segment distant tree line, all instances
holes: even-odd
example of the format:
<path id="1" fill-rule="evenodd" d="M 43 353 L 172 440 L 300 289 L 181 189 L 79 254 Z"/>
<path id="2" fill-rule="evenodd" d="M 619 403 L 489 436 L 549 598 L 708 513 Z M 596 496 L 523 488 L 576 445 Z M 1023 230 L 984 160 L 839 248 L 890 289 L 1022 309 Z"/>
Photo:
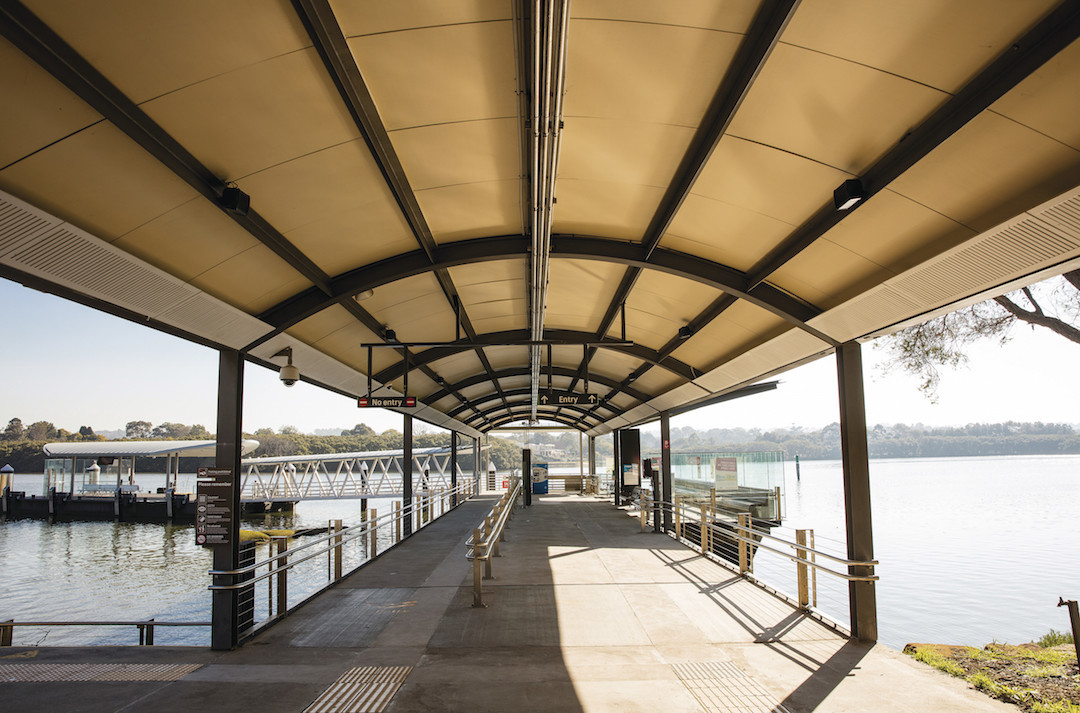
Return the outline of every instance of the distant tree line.
<path id="1" fill-rule="evenodd" d="M 932 427 L 915 424 L 876 425 L 868 430 L 868 446 L 871 458 L 960 457 L 999 455 L 1039 455 L 1080 453 L 1080 436 L 1070 424 L 1005 422 L 993 424 L 972 424 L 956 427 Z M 786 429 L 712 429 L 700 431 L 691 427 L 675 427 L 671 433 L 673 451 L 723 450 L 740 452 L 755 451 L 782 451 L 789 459 L 797 455 L 804 459 L 841 459 L 839 423 L 832 423 L 818 430 L 810 430 L 797 427 Z M 642 449 L 656 451 L 660 448 L 659 438 L 654 433 L 642 433 Z"/>

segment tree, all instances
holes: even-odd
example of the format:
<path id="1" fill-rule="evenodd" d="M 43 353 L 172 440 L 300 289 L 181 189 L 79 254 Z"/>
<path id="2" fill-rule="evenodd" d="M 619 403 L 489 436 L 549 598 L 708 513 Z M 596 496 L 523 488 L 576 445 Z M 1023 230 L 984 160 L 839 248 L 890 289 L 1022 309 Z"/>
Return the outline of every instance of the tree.
<path id="1" fill-rule="evenodd" d="M 299 435 L 299 430 L 295 426 L 289 425 L 282 425 L 278 430 L 279 434 L 284 435 Z"/>
<path id="2" fill-rule="evenodd" d="M 56 427 L 50 422 L 43 421 L 39 421 L 30 425 L 26 431 L 26 438 L 32 441 L 45 441 L 56 437 L 57 431 Z"/>
<path id="3" fill-rule="evenodd" d="M 81 426 L 79 430 L 79 435 L 86 439 L 93 440 L 96 436 L 91 426 Z"/>
<path id="4" fill-rule="evenodd" d="M 180 423 L 165 422 L 153 428 L 151 434 L 154 438 L 173 439 L 179 440 L 187 438 L 191 431 L 191 427 L 185 425 Z"/>
<path id="5" fill-rule="evenodd" d="M 148 439 L 151 435 L 152 424 L 147 421 L 133 421 L 127 423 L 125 427 L 126 438 L 133 439 Z"/>
<path id="6" fill-rule="evenodd" d="M 17 441 L 23 439 L 24 435 L 24 427 L 20 418 L 12 418 L 9 422 L 3 433 L 3 440 L 8 441 Z"/>
<path id="7" fill-rule="evenodd" d="M 358 435 L 367 436 L 376 435 L 376 432 L 369 426 L 363 423 L 358 423 L 350 430 L 342 431 L 340 435 Z"/>
<path id="8" fill-rule="evenodd" d="M 994 339 L 1003 345 L 1009 341 L 1012 327 L 1020 322 L 1047 329 L 1080 346 L 1080 270 L 1074 270 L 1063 275 L 930 320 L 887 336 L 879 344 L 886 349 L 890 359 L 880 367 L 884 371 L 900 368 L 921 379 L 920 388 L 932 401 L 936 401 L 940 376 L 939 367 L 957 368 L 967 363 L 966 349 L 970 344 L 986 339 Z"/>
<path id="9" fill-rule="evenodd" d="M 193 424 L 187 435 L 188 439 L 208 440 L 213 438 L 214 434 L 210 433 L 202 424 Z"/>

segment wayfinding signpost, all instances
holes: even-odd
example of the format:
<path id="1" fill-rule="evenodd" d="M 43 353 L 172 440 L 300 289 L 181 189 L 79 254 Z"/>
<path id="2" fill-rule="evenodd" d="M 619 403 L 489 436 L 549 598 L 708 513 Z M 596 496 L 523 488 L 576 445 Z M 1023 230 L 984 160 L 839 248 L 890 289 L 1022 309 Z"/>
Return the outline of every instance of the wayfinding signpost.
<path id="1" fill-rule="evenodd" d="M 574 392 L 549 390 L 539 392 L 538 398 L 540 405 L 568 405 L 587 404 L 594 405 L 599 402 L 599 397 L 595 394 L 578 393 Z"/>
<path id="2" fill-rule="evenodd" d="M 195 533 L 196 533 L 196 544 L 203 546 L 226 545 L 231 544 L 232 521 L 235 516 L 233 509 L 233 488 L 235 487 L 232 469 L 214 468 L 199 468 L 198 472 L 196 501 L 197 505 Z"/>

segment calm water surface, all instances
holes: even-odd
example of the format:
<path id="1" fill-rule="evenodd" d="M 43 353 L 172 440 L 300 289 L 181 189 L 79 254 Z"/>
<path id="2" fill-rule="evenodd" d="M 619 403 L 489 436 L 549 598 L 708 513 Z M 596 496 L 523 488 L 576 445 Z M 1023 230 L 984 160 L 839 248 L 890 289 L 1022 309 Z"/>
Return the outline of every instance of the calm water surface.
<path id="1" fill-rule="evenodd" d="M 993 641 L 1027 642 L 1053 629 L 1068 630 L 1067 610 L 1055 607 L 1058 597 L 1080 599 L 1080 456 L 877 460 L 871 463 L 875 555 L 880 562 L 877 595 L 881 642 L 899 648 L 912 641 L 980 645 Z M 209 614 L 208 571 L 211 553 L 195 545 L 192 527 L 104 522 L 58 524 L 21 520 L 0 524 L 0 619 L 121 619 L 208 620 Z M 814 528 L 819 548 L 844 552 L 842 472 L 838 461 L 804 461 L 797 480 L 793 463 L 787 463 L 785 483 L 785 527 L 776 533 L 789 537 L 791 528 Z M 360 501 L 301 502 L 294 517 L 250 518 L 247 527 L 322 527 L 330 518 L 342 518 L 346 525 L 359 523 Z M 90 642 L 134 643 L 135 631 L 16 629 L 16 644 L 66 644 Z M 848 620 L 846 582 L 819 575 L 819 608 L 846 626 Z M 783 591 L 795 592 L 794 565 L 762 554 L 755 564 L 756 574 Z M 206 630 L 157 630 L 158 643 L 207 644 Z M 39 492 L 42 476 L 18 476 L 17 487 Z M 143 489 L 157 487 L 162 476 L 138 476 Z M 383 513 L 389 502 L 373 503 Z"/>

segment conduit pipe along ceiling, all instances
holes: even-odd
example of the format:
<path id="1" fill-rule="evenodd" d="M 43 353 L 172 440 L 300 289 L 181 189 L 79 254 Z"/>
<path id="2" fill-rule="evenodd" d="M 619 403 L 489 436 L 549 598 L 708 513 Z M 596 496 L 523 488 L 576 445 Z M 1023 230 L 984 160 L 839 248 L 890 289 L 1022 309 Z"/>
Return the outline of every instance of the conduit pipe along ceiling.
<path id="1" fill-rule="evenodd" d="M 596 435 L 722 395 L 826 354 L 842 343 L 895 329 L 917 318 L 1080 265 L 1080 3 L 1060 0 L 850 3 L 828 0 L 671 3 L 549 0 L 421 3 L 306 0 L 257 4 L 147 0 L 119 5 L 107 13 L 79 0 L 30 0 L 0 3 L 0 199 L 0 275 L 279 368 L 287 347 L 302 377 L 350 396 L 407 392 L 418 399 L 417 417 L 473 435 L 522 419 L 545 419 Z M 594 397 L 576 404 L 538 403 L 538 391 L 585 392 Z M 845 186 L 857 201 L 838 211 L 835 194 Z"/>

